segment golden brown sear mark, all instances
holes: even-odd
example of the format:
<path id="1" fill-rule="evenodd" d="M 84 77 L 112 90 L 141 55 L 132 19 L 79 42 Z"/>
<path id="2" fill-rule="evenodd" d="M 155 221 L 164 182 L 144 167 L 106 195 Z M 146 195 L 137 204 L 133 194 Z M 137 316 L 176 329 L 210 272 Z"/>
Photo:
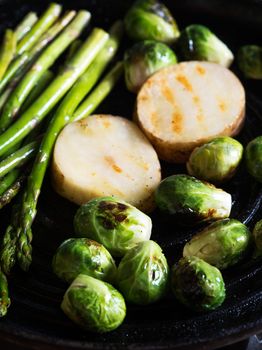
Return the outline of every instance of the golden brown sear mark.
<path id="1" fill-rule="evenodd" d="M 105 156 L 104 158 L 106 161 L 112 168 L 115 172 L 121 173 L 122 171 L 122 170 L 117 164 L 116 165 L 114 160 L 113 158 L 109 156 Z"/>
<path id="2" fill-rule="evenodd" d="M 196 68 L 196 72 L 201 75 L 205 75 L 206 72 L 204 68 L 199 65 L 197 65 Z"/>
<path id="3" fill-rule="evenodd" d="M 181 83 L 185 89 L 191 92 L 193 91 L 192 86 L 188 80 L 184 75 L 177 75 L 176 77 L 177 81 Z"/>
<path id="4" fill-rule="evenodd" d="M 182 124 L 183 118 L 180 112 L 179 111 L 175 111 L 172 116 L 173 117 L 172 120 L 172 128 L 174 132 L 179 134 L 180 132 L 181 134 L 182 128 Z"/>

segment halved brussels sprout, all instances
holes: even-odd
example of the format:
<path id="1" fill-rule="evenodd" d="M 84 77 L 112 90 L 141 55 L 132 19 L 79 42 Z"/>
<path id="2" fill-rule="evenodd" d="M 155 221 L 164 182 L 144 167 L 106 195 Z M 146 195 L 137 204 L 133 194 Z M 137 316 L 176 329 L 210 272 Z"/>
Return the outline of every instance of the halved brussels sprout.
<path id="1" fill-rule="evenodd" d="M 129 10 L 126 15 L 124 20 L 126 31 L 128 35 L 131 39 L 139 41 L 142 40 L 150 39 L 167 43 L 171 43 L 175 41 L 178 37 L 180 33 L 176 22 L 172 15 L 168 9 L 162 2 L 155 0 L 137 0 Z"/>
<path id="2" fill-rule="evenodd" d="M 248 228 L 243 224 L 237 220 L 233 219 L 223 219 L 225 220 L 220 220 L 211 224 L 201 231 L 192 237 L 190 241 L 185 246 L 183 252 L 183 256 L 196 256 L 215 266 L 220 269 L 224 269 L 235 264 L 241 260 L 245 254 L 249 245 L 251 237 L 251 234 Z"/>
<path id="3" fill-rule="evenodd" d="M 116 266 L 112 257 L 105 247 L 97 242 L 86 238 L 72 238 L 63 242 L 58 248 L 53 258 L 52 265 L 54 273 L 62 280 L 70 283 L 80 274 L 84 274 L 112 283 L 114 283 L 116 275 Z"/>
<path id="4" fill-rule="evenodd" d="M 143 84 L 152 74 L 165 67 L 178 62 L 175 54 L 166 44 L 151 40 L 146 40 L 135 44 L 128 50 L 125 53 L 124 61 L 125 75 L 125 80 L 128 90 L 132 92 L 137 93 Z"/>
<path id="5" fill-rule="evenodd" d="M 207 27 L 199 24 L 192 24 L 187 27 L 182 31 L 180 36 L 177 42 L 177 48 L 180 60 L 192 60 L 207 61 L 219 64 L 226 67 L 230 66 L 234 58 L 233 54 L 229 48 Z"/>
<path id="6" fill-rule="evenodd" d="M 76 234 L 80 237 L 88 237 L 104 245 L 113 256 L 123 256 L 128 250 L 132 248 L 138 243 L 142 241 L 149 240 L 151 235 L 152 223 L 150 217 L 145 214 L 133 206 L 125 202 L 113 197 L 101 197 L 89 201 L 78 209 L 74 218 L 74 226 Z"/>
<path id="7" fill-rule="evenodd" d="M 68 317 L 83 328 L 87 330 L 99 333 L 103 333 L 111 331 L 120 326 L 126 315 L 126 305 L 123 297 L 114 287 L 107 283 L 86 275 L 80 274 L 72 283 L 66 292 L 62 301 L 61 308 Z"/>
<path id="8" fill-rule="evenodd" d="M 225 287 L 222 275 L 218 269 L 197 257 L 192 256 L 183 258 L 172 268 L 171 281 L 171 285 L 173 293 L 178 300 L 189 308 L 199 312 L 213 310 L 220 306 L 223 302 L 225 298 Z"/>
<path id="9" fill-rule="evenodd" d="M 237 59 L 239 68 L 247 78 L 256 79 L 262 79 L 262 48 L 261 46 L 253 45 L 245 45 L 240 48 L 238 52 Z"/>
<path id="10" fill-rule="evenodd" d="M 125 255 L 119 264 L 117 277 L 119 289 L 123 294 L 126 300 L 132 303 L 144 305 L 155 302 L 164 296 L 166 292 L 168 283 L 168 276 L 169 268 L 165 257 L 159 245 L 153 241 L 146 241 L 138 244 Z"/>
<path id="11" fill-rule="evenodd" d="M 216 219 L 227 218 L 230 214 L 232 201 L 231 200 L 231 195 L 221 189 L 219 189 L 209 183 L 203 182 L 193 177 L 184 174 L 180 175 L 173 175 L 166 178 L 162 181 L 156 191 L 155 196 L 156 204 L 161 210 L 177 217 L 182 223 L 189 224 Z"/>
<path id="12" fill-rule="evenodd" d="M 191 154 L 189 159 L 187 163 L 187 169 L 190 175 L 192 175 L 200 179 L 212 182 L 221 182 L 225 181 L 229 179 L 234 175 L 237 168 L 241 160 L 243 153 L 243 146 L 236 140 L 230 137 L 218 137 L 199 147 L 195 148 Z"/>
<path id="13" fill-rule="evenodd" d="M 262 183 L 262 136 L 259 136 L 249 142 L 246 148 L 245 153 L 246 167 L 251 176 L 253 176 L 258 182 Z"/>

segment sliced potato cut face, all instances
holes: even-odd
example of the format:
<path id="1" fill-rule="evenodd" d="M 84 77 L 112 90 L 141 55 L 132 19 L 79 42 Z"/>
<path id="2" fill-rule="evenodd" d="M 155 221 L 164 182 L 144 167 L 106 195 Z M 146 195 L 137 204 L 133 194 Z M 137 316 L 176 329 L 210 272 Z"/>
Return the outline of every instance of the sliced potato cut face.
<path id="1" fill-rule="evenodd" d="M 115 196 L 145 211 L 150 211 L 154 207 L 153 194 L 161 179 L 160 164 L 156 153 L 152 146 L 136 125 L 132 122 L 122 117 L 107 115 L 93 115 L 83 120 L 70 124 L 63 129 L 58 138 L 55 146 L 52 167 L 52 177 L 55 190 L 64 197 L 78 204 L 82 204 L 93 198 L 104 196 Z"/>
<path id="2" fill-rule="evenodd" d="M 245 94 L 243 86 L 238 79 L 230 70 L 217 64 L 206 62 L 191 61 L 185 62 L 162 69 L 147 80 L 138 94 L 135 115 L 135 119 L 154 146 L 160 158 L 172 162 L 183 162 L 187 160 L 191 151 L 196 147 L 219 135 L 227 135 L 232 136 L 238 133 L 242 125 L 245 112 Z"/>

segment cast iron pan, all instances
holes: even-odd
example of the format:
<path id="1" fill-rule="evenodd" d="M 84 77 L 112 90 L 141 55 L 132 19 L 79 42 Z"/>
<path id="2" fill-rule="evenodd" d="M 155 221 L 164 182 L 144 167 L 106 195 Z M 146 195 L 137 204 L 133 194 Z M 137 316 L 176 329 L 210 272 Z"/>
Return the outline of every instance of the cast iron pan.
<path id="1" fill-rule="evenodd" d="M 216 311 L 205 314 L 196 314 L 187 310 L 176 302 L 171 295 L 154 305 L 145 307 L 129 306 L 125 323 L 117 330 L 107 335 L 99 335 L 83 332 L 67 319 L 60 310 L 60 303 L 66 286 L 60 283 L 52 273 L 50 266 L 52 255 L 59 244 L 65 239 L 73 235 L 72 220 L 76 207 L 55 194 L 52 189 L 48 177 L 41 195 L 38 213 L 33 229 L 34 235 L 34 250 L 33 263 L 29 273 L 25 274 L 17 270 L 10 279 L 10 290 L 12 298 L 12 305 L 6 318 L 0 320 L 0 341 L 8 341 L 12 346 L 39 349 L 172 349 L 210 349 L 238 341 L 262 330 L 262 270 L 261 261 L 252 261 L 249 255 L 245 261 L 224 273 L 227 290 L 226 302 Z M 258 1 L 242 1 L 194 0 L 173 1 L 165 1 L 177 19 L 181 28 L 190 23 L 199 23 L 206 24 L 220 36 L 235 53 L 240 44 L 253 43 L 262 43 L 262 3 Z M 234 179 L 224 188 L 232 194 L 234 202 L 232 216 L 246 223 L 252 228 L 257 219 L 262 218 L 261 205 L 262 192 L 260 186 L 249 177 L 243 164 Z M 185 230 L 170 218 L 156 211 L 152 216 L 154 224 L 152 239 L 156 240 L 162 247 L 171 265 L 180 258 L 183 244 L 192 235 L 194 230 Z M 122 18 L 132 1 L 126 0 L 79 0 L 71 1 L 60 1 L 68 8 L 88 8 L 93 14 L 92 25 L 102 26 L 106 30 L 115 19 Z M 239 138 L 244 145 L 250 140 L 262 132 L 262 105 L 260 101 L 262 88 L 261 82 L 246 82 L 234 65 L 233 70 L 237 73 L 244 84 L 247 92 L 247 117 L 245 126 Z M 30 9 L 40 11 L 46 8 L 48 1 L 1 0 L 0 5 L 0 29 L 14 25 Z M 122 115 L 131 118 L 135 98 L 126 91 L 122 81 L 115 90 L 99 109 L 99 112 Z M 182 167 L 169 166 L 163 163 L 163 176 L 186 170 Z M 1 232 L 3 232 L 9 216 L 9 209 L 1 211 Z"/>

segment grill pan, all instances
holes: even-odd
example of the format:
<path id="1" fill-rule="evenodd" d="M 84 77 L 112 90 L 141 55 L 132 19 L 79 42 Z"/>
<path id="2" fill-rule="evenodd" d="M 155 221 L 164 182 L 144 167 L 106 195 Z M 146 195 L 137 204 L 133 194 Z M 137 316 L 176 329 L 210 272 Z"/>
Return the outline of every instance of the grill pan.
<path id="1" fill-rule="evenodd" d="M 33 228 L 34 235 L 33 248 L 33 264 L 28 274 L 15 270 L 10 279 L 10 291 L 12 299 L 12 305 L 6 318 L 0 320 L 0 341 L 10 344 L 11 348 L 42 349 L 102 349 L 106 350 L 117 349 L 162 349 L 212 349 L 239 341 L 262 330 L 262 268 L 261 261 L 252 261 L 249 256 L 244 262 L 224 272 L 227 294 L 226 302 L 217 310 L 204 314 L 193 313 L 178 304 L 170 295 L 156 304 L 144 307 L 128 306 L 127 315 L 123 325 L 117 330 L 105 335 L 92 334 L 80 330 L 65 317 L 60 309 L 60 303 L 66 287 L 51 272 L 51 259 L 56 248 L 65 239 L 73 236 L 72 219 L 77 207 L 57 196 L 53 191 L 47 174 L 38 209 L 38 213 Z M 243 1 L 195 0 L 172 1 L 164 1 L 173 13 L 181 29 L 191 23 L 199 23 L 209 26 L 235 53 L 240 44 L 262 44 L 262 1 Z M 252 228 L 255 222 L 262 217 L 261 205 L 262 187 L 249 177 L 243 165 L 234 178 L 224 188 L 232 194 L 234 204 L 231 217 L 237 218 Z M 182 228 L 170 218 L 156 211 L 152 215 L 154 227 L 152 236 L 162 247 L 171 265 L 181 257 L 182 246 L 196 230 Z M 92 25 L 107 29 L 114 20 L 122 18 L 133 1 L 127 0 L 79 0 L 71 1 L 59 1 L 66 8 L 86 8 L 93 13 Z M 262 134 L 262 81 L 245 81 L 235 66 L 231 67 L 238 75 L 244 84 L 247 94 L 247 119 L 243 130 L 238 138 L 245 146 L 250 139 Z M 13 27 L 29 10 L 42 11 L 47 7 L 48 1 L 1 0 L 0 5 L 0 26 L 1 34 L 7 26 Z M 98 112 L 121 115 L 131 119 L 135 98 L 125 90 L 123 80 L 99 108 Z M 184 166 L 171 166 L 162 162 L 163 176 L 185 171 Z M 0 211 L 1 232 L 3 232 L 10 215 L 10 208 Z M 128 46 L 127 38 L 123 46 Z"/>

